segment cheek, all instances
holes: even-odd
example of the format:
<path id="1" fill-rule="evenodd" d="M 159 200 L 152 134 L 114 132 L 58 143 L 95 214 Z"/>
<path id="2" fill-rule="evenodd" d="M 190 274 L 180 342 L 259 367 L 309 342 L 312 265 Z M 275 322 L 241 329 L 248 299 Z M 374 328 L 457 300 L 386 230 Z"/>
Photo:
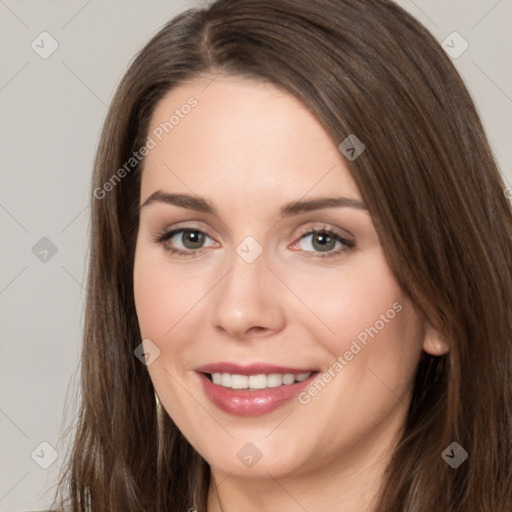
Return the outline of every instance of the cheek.
<path id="1" fill-rule="evenodd" d="M 208 286 L 204 279 L 197 275 L 189 274 L 185 271 L 170 271 L 169 264 L 164 253 L 158 254 L 152 251 L 142 249 L 136 253 L 134 269 L 134 296 L 137 315 L 142 336 L 147 338 L 164 339 L 187 314 L 207 291 Z"/>
<path id="2" fill-rule="evenodd" d="M 360 418 L 365 418 L 369 411 L 376 411 L 382 406 L 382 413 L 396 401 L 396 397 L 403 397 L 404 403 L 410 389 L 414 372 L 420 357 L 424 333 L 421 320 L 408 297 L 399 286 L 380 250 L 369 252 L 346 270 L 339 270 L 334 279 L 328 273 L 322 274 L 317 273 L 314 280 L 303 278 L 297 281 L 297 288 L 302 297 L 307 297 L 308 305 L 317 318 L 309 315 L 307 320 L 301 320 L 303 328 L 313 333 L 313 337 L 330 355 L 330 361 L 326 362 L 329 374 L 323 373 L 324 381 L 329 389 L 318 402 L 326 410 L 333 407 L 332 401 L 345 410 L 357 410 Z M 311 397 L 317 396 L 317 390 L 311 389 Z"/>
<path id="3" fill-rule="evenodd" d="M 360 255 L 338 268 L 317 270 L 312 273 L 296 272 L 288 277 L 291 283 L 293 279 L 294 290 L 314 315 L 301 315 L 296 318 L 307 318 L 308 328 L 314 330 L 316 339 L 321 340 L 331 354 L 339 355 L 350 349 L 353 341 L 358 340 L 361 346 L 369 345 L 369 341 L 379 339 L 381 344 L 401 344 L 402 335 L 410 335 L 417 331 L 418 324 L 415 320 L 416 316 L 407 297 L 399 286 L 386 261 L 379 247 Z M 412 328 L 406 333 L 408 326 Z"/>

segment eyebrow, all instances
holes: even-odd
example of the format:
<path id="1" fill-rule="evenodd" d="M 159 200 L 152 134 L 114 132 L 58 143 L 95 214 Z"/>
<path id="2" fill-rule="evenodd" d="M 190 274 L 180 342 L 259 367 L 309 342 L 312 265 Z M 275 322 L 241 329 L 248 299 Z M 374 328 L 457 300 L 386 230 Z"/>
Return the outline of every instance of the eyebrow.
<path id="1" fill-rule="evenodd" d="M 279 211 L 280 217 L 288 217 L 302 213 L 327 208 L 344 207 L 348 207 L 360 210 L 368 210 L 367 206 L 363 201 L 344 197 L 326 197 L 307 200 L 293 201 L 282 206 Z M 150 195 L 140 207 L 143 208 L 155 203 L 163 203 L 218 216 L 216 208 L 208 201 L 200 197 L 184 194 L 174 194 L 168 193 L 158 190 Z"/>

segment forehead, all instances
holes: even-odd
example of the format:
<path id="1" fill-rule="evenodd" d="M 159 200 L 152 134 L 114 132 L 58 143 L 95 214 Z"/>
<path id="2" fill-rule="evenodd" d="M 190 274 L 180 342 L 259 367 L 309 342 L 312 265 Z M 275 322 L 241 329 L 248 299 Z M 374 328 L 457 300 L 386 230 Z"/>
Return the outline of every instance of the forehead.
<path id="1" fill-rule="evenodd" d="M 156 145 L 145 158 L 141 189 L 142 200 L 158 188 L 210 196 L 222 192 L 226 194 L 237 190 L 237 197 L 257 200 L 265 198 L 266 203 L 274 197 L 281 202 L 296 199 L 310 192 L 314 195 L 338 192 L 353 198 L 360 198 L 359 192 L 337 147 L 315 116 L 296 98 L 270 84 L 235 77 L 197 78 L 173 89 L 158 103 L 151 120 L 148 133 Z"/>

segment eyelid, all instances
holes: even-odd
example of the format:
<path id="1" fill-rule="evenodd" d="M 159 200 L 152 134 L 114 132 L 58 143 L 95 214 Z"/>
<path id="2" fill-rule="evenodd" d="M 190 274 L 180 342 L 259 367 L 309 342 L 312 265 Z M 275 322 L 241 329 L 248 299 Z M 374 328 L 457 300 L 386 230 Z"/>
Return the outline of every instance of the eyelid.
<path id="1" fill-rule="evenodd" d="M 217 237 L 209 233 L 213 230 L 211 230 L 208 225 L 201 221 L 186 220 L 171 225 L 167 224 L 162 228 L 158 230 L 158 231 L 154 238 L 158 238 L 169 233 L 183 230 L 184 231 L 198 231 L 204 234 L 213 240 Z"/>
<path id="2" fill-rule="evenodd" d="M 355 237 L 351 233 L 346 230 L 343 230 L 334 226 L 323 223 L 310 223 L 305 226 L 300 228 L 299 233 L 296 237 L 300 238 L 303 236 L 312 232 L 331 232 L 335 234 L 348 242 L 351 242 L 355 244 Z"/>

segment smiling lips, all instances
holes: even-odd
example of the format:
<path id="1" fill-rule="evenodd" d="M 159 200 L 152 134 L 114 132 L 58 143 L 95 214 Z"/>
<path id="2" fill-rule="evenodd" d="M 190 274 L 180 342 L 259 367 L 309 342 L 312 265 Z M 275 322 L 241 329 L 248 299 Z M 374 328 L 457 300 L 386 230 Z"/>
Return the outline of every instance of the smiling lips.
<path id="1" fill-rule="evenodd" d="M 196 369 L 206 395 L 215 405 L 225 412 L 240 416 L 255 416 L 271 412 L 286 402 L 299 394 L 301 390 L 309 384 L 313 376 L 317 374 L 318 370 L 308 370 L 265 364 L 253 364 L 246 366 L 230 363 L 216 363 L 202 366 Z"/>

